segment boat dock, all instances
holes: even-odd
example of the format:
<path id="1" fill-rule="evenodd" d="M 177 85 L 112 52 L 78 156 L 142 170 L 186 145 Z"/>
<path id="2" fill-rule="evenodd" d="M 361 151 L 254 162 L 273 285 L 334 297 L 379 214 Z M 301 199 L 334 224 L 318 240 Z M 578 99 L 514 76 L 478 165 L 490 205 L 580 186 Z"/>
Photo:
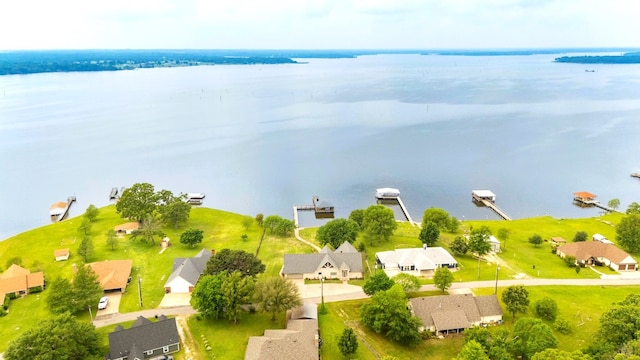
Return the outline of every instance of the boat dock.
<path id="1" fill-rule="evenodd" d="M 631 173 L 630 175 L 631 177 L 640 178 L 640 172 L 634 172 L 636 173 Z"/>
<path id="2" fill-rule="evenodd" d="M 505 212 L 495 205 L 496 195 L 489 190 L 472 190 L 472 197 L 475 202 L 479 203 L 492 210 L 498 215 L 505 220 L 511 221 L 513 219 L 505 213 Z"/>
<path id="3" fill-rule="evenodd" d="M 587 192 L 584 191 L 580 192 L 575 192 L 573 197 L 574 202 L 581 206 L 594 206 L 609 212 L 614 212 L 617 211 L 607 206 L 602 204 L 596 200 L 597 195 Z"/>
<path id="4" fill-rule="evenodd" d="M 118 189 L 117 187 L 113 187 L 111 190 L 109 197 L 110 200 L 115 200 L 118 196 Z"/>
<path id="5" fill-rule="evenodd" d="M 400 197 L 400 192 L 398 189 L 390 188 L 380 188 L 376 190 L 376 198 L 379 202 L 382 201 L 396 201 L 404 215 L 407 220 L 412 226 L 417 225 L 413 221 L 409 212 Z"/>
<path id="6" fill-rule="evenodd" d="M 76 196 L 71 196 L 67 198 L 67 203 L 59 202 L 52 205 L 50 209 L 50 216 L 54 222 L 59 222 L 66 218 L 70 209 L 71 205 L 76 201 Z"/>
<path id="7" fill-rule="evenodd" d="M 334 218 L 334 206 L 324 201 L 320 202 L 319 196 L 313 196 L 312 199 L 313 205 L 301 205 L 293 206 L 294 220 L 294 224 L 296 228 L 298 228 L 299 220 L 298 215 L 298 211 L 314 211 L 316 219 L 321 218 Z"/>

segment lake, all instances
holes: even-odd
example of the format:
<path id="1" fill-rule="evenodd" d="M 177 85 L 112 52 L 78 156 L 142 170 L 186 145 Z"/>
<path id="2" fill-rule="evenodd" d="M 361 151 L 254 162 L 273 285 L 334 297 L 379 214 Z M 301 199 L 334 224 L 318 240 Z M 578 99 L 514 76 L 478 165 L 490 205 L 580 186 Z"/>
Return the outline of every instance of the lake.
<path id="1" fill-rule="evenodd" d="M 521 56 L 453 56 L 387 55 L 363 56 L 353 59 L 312 59 L 304 64 L 162 68 L 127 71 L 87 73 L 56 73 L 0 77 L 0 239 L 49 223 L 48 206 L 73 194 L 78 200 L 70 215 L 80 215 L 89 204 L 108 206 L 110 189 L 144 181 L 174 192 L 205 192 L 204 206 L 250 215 L 260 213 L 293 218 L 292 205 L 310 204 L 314 194 L 336 206 L 336 217 L 347 217 L 352 210 L 373 205 L 375 188 L 396 187 L 413 218 L 418 221 L 427 207 L 441 207 L 460 219 L 496 219 L 489 209 L 476 207 L 471 200 L 472 189 L 491 189 L 497 196 L 496 204 L 515 219 L 549 214 L 557 218 L 598 216 L 600 209 L 578 207 L 572 204 L 573 191 L 595 192 L 602 203 L 618 197 L 624 210 L 632 200 L 640 202 L 640 181 L 628 175 L 640 169 L 640 65 L 553 64 L 557 54 Z M 300 226 L 315 226 L 325 223 L 305 213 Z"/>

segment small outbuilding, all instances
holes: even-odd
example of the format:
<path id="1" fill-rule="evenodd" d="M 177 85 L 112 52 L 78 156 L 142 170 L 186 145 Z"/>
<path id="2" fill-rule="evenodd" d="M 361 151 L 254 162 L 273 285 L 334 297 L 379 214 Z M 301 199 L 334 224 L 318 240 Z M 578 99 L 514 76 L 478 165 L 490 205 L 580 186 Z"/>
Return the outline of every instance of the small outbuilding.
<path id="1" fill-rule="evenodd" d="M 604 236 L 598 233 L 597 233 L 593 235 L 592 238 L 593 241 L 597 241 L 606 244 L 613 244 L 613 242 L 609 240 Z"/>
<path id="2" fill-rule="evenodd" d="M 119 235 L 128 235 L 133 233 L 133 231 L 138 230 L 140 224 L 137 222 L 129 222 L 127 223 L 121 224 L 114 227 L 115 232 Z"/>
<path id="3" fill-rule="evenodd" d="M 59 250 L 55 250 L 54 253 L 55 261 L 65 261 L 69 259 L 70 253 L 69 249 L 57 249 Z"/>

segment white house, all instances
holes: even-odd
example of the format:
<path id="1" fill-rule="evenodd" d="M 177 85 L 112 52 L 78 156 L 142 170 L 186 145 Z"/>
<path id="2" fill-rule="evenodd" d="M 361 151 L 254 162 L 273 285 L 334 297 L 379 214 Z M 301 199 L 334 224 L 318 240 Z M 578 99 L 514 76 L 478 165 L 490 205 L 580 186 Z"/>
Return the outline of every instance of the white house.
<path id="1" fill-rule="evenodd" d="M 206 268 L 206 264 L 212 255 L 210 251 L 204 249 L 191 258 L 178 258 L 174 259 L 173 271 L 164 285 L 166 293 L 191 293 L 195 287 L 200 277 Z"/>
<path id="2" fill-rule="evenodd" d="M 605 244 L 613 244 L 613 242 L 609 240 L 604 236 L 598 233 L 597 233 L 592 236 L 592 240 L 594 241 L 598 241 Z"/>
<path id="3" fill-rule="evenodd" d="M 501 247 L 500 246 L 501 244 L 499 240 L 492 235 L 490 235 L 488 241 L 490 243 L 491 247 L 491 252 L 497 253 L 501 251 Z"/>
<path id="4" fill-rule="evenodd" d="M 421 248 L 413 248 L 397 249 L 390 251 L 385 251 L 376 253 L 376 266 L 380 266 L 388 275 L 392 276 L 400 272 L 406 272 L 416 276 L 430 276 L 438 267 L 457 268 L 457 261 L 448 251 L 441 247 L 428 247 L 424 246 Z"/>

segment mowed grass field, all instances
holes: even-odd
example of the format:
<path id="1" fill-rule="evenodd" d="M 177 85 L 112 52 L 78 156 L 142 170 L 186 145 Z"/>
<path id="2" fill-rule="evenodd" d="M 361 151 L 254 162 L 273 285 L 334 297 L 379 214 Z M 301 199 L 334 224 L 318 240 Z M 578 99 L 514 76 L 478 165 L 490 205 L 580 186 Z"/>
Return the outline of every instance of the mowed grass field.
<path id="1" fill-rule="evenodd" d="M 193 208 L 188 225 L 178 229 L 163 228 L 173 245 L 160 255 L 159 239 L 155 246 L 134 241 L 124 236 L 114 251 L 106 245 L 106 231 L 125 221 L 118 216 L 113 205 L 100 209 L 100 214 L 91 231 L 95 252 L 91 261 L 115 259 L 133 259 L 133 278 L 141 278 L 144 308 L 156 308 L 164 294 L 163 285 L 170 273 L 174 257 L 191 257 L 203 248 L 220 250 L 224 248 L 241 249 L 255 253 L 262 235 L 262 230 L 255 222 L 247 229 L 242 224 L 243 215 L 205 208 Z M 528 243 L 528 238 L 536 232 L 546 239 L 558 235 L 570 242 L 576 231 L 585 231 L 590 235 L 600 233 L 615 241 L 615 228 L 607 223 L 616 224 L 623 216 L 619 214 L 610 214 L 598 218 L 578 219 L 557 219 L 546 217 L 509 221 L 465 221 L 457 234 L 442 233 L 436 246 L 447 247 L 455 236 L 463 234 L 478 226 L 487 225 L 495 234 L 500 227 L 509 229 L 510 235 L 499 257 L 503 263 L 499 273 L 500 279 L 510 279 L 523 276 L 535 278 L 594 278 L 600 276 L 586 268 L 577 274 L 552 253 L 548 242 L 536 247 Z M 392 355 L 402 359 L 421 357 L 437 359 L 451 359 L 457 354 L 462 344 L 462 337 L 425 341 L 415 349 L 408 349 L 388 341 L 384 337 L 358 325 L 360 307 L 367 299 L 328 304 L 329 314 L 320 316 L 320 326 L 324 342 L 323 357 L 327 359 L 342 359 L 335 343 L 345 324 L 355 328 L 362 340 L 356 358 L 373 359 L 380 355 Z M 77 228 L 82 219 L 74 218 L 26 232 L 0 242 L 0 268 L 5 268 L 6 261 L 14 257 L 21 257 L 24 267 L 34 270 L 43 270 L 48 281 L 58 276 L 71 278 L 71 264 L 81 262 L 75 252 L 79 244 Z M 575 325 L 574 333 L 567 336 L 556 334 L 561 344 L 561 348 L 570 350 L 582 347 L 593 335 L 597 328 L 599 316 L 612 302 L 618 301 L 635 289 L 630 287 L 529 287 L 531 301 L 548 294 L 559 303 L 561 315 Z M 226 320 L 201 320 L 191 317 L 188 321 L 200 358 L 242 359 L 249 336 L 260 335 L 268 328 L 284 328 L 284 317 L 273 323 L 266 315 L 246 313 L 237 326 Z M 0 352 L 6 349 L 8 342 L 50 315 L 46 308 L 45 299 L 48 294 L 47 290 L 12 301 L 9 315 L 0 319 Z M 267 266 L 266 271 L 261 277 L 277 276 L 283 263 L 283 253 L 311 253 L 312 249 L 292 238 L 281 238 L 265 235 L 258 256 Z M 365 244 L 366 268 L 373 270 L 376 252 L 404 247 L 420 247 L 419 228 L 400 222 L 398 229 L 388 242 Z M 455 273 L 455 281 L 478 281 L 477 259 L 469 254 L 458 258 L 460 270 Z M 179 235 L 192 226 L 205 232 L 205 240 L 193 249 L 179 243 Z M 137 282 L 133 281 L 123 297 L 120 308 L 121 313 L 140 310 L 137 293 Z M 495 278 L 496 265 L 493 258 L 481 261 L 480 280 L 491 280 Z M 67 262 L 54 262 L 53 250 L 69 247 L 73 255 Z M 301 229 L 301 237 L 316 243 L 316 228 Z M 493 289 L 478 289 L 476 293 L 492 293 Z M 81 320 L 89 321 L 89 313 L 79 315 Z M 505 314 L 506 326 L 510 326 L 510 315 Z M 206 351 L 205 340 L 214 348 L 210 351 Z M 105 347 L 107 331 L 101 330 Z M 430 283 L 431 279 L 422 279 L 422 283 Z M 242 240 L 242 234 L 247 234 L 248 240 Z M 361 285 L 363 280 L 351 282 Z M 185 355 L 179 353 L 177 358 L 181 359 Z M 609 270 L 599 268 L 603 273 Z"/>

